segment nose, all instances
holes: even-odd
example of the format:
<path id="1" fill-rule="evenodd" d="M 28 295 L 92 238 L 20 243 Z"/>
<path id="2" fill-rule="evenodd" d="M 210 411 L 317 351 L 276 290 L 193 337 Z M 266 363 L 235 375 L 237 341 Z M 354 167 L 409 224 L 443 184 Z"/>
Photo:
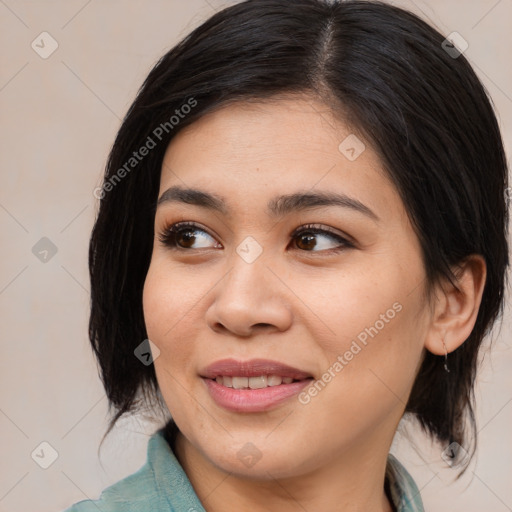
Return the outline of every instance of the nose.
<path id="1" fill-rule="evenodd" d="M 216 332 L 244 337 L 249 337 L 260 332 L 281 332 L 287 330 L 292 322 L 292 311 L 289 299 L 290 291 L 278 276 L 279 272 L 274 269 L 263 255 L 251 263 L 247 262 L 234 252 L 230 269 L 223 279 L 218 283 L 212 291 L 214 295 L 212 302 L 206 313 L 206 320 L 209 327 Z"/>

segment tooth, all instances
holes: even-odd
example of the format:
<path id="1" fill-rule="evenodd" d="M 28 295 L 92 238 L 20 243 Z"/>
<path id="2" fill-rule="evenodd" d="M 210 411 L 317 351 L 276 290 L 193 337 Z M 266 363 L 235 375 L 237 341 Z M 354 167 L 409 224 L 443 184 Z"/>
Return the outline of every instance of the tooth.
<path id="1" fill-rule="evenodd" d="M 267 378 L 264 374 L 264 376 L 252 377 L 249 378 L 249 382 L 248 384 L 251 389 L 259 389 L 267 387 Z"/>
<path id="2" fill-rule="evenodd" d="M 234 389 L 239 389 L 248 388 L 249 377 L 232 377 L 232 385 Z"/>
<path id="3" fill-rule="evenodd" d="M 233 387 L 232 382 L 232 377 L 230 376 L 224 376 L 223 379 L 223 385 L 227 387 L 231 388 Z"/>
<path id="4" fill-rule="evenodd" d="M 217 376 L 215 380 L 216 380 L 217 383 L 223 385 L 224 381 L 223 377 L 221 376 Z"/>
<path id="5" fill-rule="evenodd" d="M 282 379 L 280 376 L 274 375 L 269 375 L 267 378 L 267 385 L 270 386 L 276 386 L 281 384 L 282 383 Z"/>
<path id="6" fill-rule="evenodd" d="M 287 377 L 285 377 L 282 379 L 284 384 L 291 384 L 293 382 L 293 378 Z"/>

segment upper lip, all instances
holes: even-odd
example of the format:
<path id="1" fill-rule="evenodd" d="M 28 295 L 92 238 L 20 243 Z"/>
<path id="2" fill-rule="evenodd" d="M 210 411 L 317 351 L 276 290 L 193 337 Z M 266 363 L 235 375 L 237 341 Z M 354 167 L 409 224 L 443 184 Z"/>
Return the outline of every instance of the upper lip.
<path id="1" fill-rule="evenodd" d="M 224 359 L 215 362 L 206 367 L 200 374 L 202 377 L 214 379 L 218 376 L 230 376 L 255 377 L 265 375 L 275 375 L 283 377 L 289 377 L 297 380 L 301 380 L 312 377 L 310 374 L 295 368 L 276 361 L 261 359 L 254 359 L 246 361 L 239 361 L 232 359 Z"/>

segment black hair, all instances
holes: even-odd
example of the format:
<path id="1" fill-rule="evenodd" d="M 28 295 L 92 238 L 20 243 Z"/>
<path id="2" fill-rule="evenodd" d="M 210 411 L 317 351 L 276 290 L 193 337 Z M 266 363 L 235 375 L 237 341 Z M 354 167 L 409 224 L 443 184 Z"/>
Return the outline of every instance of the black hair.
<path id="1" fill-rule="evenodd" d="M 508 214 L 505 195 L 508 183 L 507 165 L 498 123 L 488 94 L 463 54 L 447 44 L 443 35 L 413 14 L 380 1 L 283 0 L 247 0 L 217 12 L 164 55 L 151 70 L 122 122 L 107 162 L 98 214 L 90 242 L 91 311 L 89 333 L 113 416 L 107 434 L 120 417 L 155 399 L 159 392 L 153 365 L 143 365 L 134 355 L 135 348 L 147 338 L 142 307 L 142 292 L 152 253 L 155 210 L 164 153 L 174 135 L 204 115 L 233 102 L 269 99 L 284 94 L 304 93 L 318 97 L 373 146 L 400 195 L 420 242 L 429 291 L 443 277 L 454 281 L 453 268 L 471 254 L 483 255 L 488 270 L 477 322 L 467 340 L 449 355 L 450 374 L 443 369 L 444 358 L 426 351 L 405 410 L 417 418 L 425 431 L 441 442 L 467 446 L 470 440 L 476 441 L 473 388 L 480 345 L 502 311 L 509 250 L 507 246 Z M 143 157 L 140 147 L 152 147 Z"/>

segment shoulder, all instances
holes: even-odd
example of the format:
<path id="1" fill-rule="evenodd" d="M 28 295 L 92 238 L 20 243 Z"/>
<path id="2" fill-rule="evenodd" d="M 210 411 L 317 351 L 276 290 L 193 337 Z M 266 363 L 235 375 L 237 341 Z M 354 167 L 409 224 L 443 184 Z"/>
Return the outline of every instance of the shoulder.
<path id="1" fill-rule="evenodd" d="M 156 489 L 151 467 L 147 463 L 135 473 L 117 482 L 104 490 L 98 500 L 87 500 L 81 501 L 73 505 L 64 512 L 98 512 L 99 509 L 103 512 L 130 512 L 143 510 L 142 503 L 145 507 L 150 504 L 157 503 L 158 494 Z"/>
<path id="2" fill-rule="evenodd" d="M 143 510 L 150 510 L 154 511 L 163 510 L 176 510 L 169 500 L 179 503 L 190 490 L 184 487 L 184 473 L 163 435 L 162 431 L 158 431 L 149 439 L 146 463 L 138 471 L 115 483 L 103 491 L 97 500 L 84 500 L 74 504 L 64 512 L 114 512 L 139 512 Z"/>

